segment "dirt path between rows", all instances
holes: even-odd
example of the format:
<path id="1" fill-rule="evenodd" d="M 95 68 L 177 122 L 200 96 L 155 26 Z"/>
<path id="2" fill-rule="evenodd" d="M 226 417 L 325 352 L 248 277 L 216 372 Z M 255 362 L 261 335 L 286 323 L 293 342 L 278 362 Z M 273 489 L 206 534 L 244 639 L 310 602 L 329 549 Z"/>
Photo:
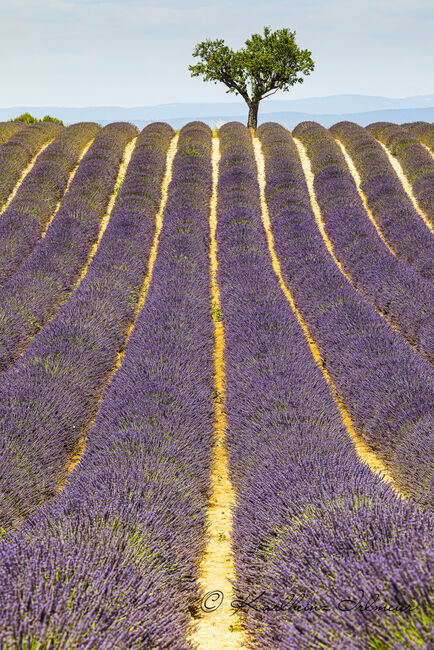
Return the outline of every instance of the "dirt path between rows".
<path id="1" fill-rule="evenodd" d="M 217 225 L 217 191 L 220 155 L 218 138 L 214 132 L 212 142 L 212 193 L 210 205 L 210 265 L 212 310 L 214 322 L 215 345 L 214 350 L 215 386 L 217 397 L 215 404 L 215 443 L 211 476 L 211 495 L 207 515 L 208 532 L 209 536 L 200 568 L 199 584 L 203 591 L 201 616 L 196 623 L 190 637 L 191 642 L 201 650 L 227 650 L 247 647 L 247 638 L 242 622 L 230 605 L 235 597 L 231 582 L 235 577 L 235 570 L 232 555 L 232 510 L 235 505 L 235 494 L 230 480 L 225 439 L 227 419 L 224 409 L 225 379 L 225 364 L 224 360 L 225 342 L 224 326 L 221 317 L 220 292 L 217 279 L 218 266 L 216 233 Z"/>

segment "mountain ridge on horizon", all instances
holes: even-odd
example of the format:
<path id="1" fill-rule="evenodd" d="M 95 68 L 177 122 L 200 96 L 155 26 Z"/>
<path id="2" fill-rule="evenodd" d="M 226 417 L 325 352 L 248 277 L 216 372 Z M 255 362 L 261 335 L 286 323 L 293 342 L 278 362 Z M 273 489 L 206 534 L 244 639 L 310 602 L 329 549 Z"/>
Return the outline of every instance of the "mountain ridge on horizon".
<path id="1" fill-rule="evenodd" d="M 366 95 L 343 94 L 301 99 L 264 100 L 260 106 L 259 121 L 279 121 L 282 125 L 292 127 L 301 121 L 314 120 L 328 126 L 336 122 L 346 120 L 355 121 L 364 125 L 374 121 L 389 121 L 402 122 L 423 120 L 434 121 L 434 94 L 396 98 Z M 209 123 L 212 127 L 218 122 L 233 120 L 245 121 L 247 114 L 247 105 L 241 100 L 230 102 L 184 102 L 135 107 L 103 106 L 74 107 L 46 106 L 42 107 L 20 106 L 0 108 L 0 121 L 16 117 L 24 112 L 29 112 L 39 118 L 49 114 L 59 118 L 68 124 L 83 121 L 95 121 L 103 124 L 115 121 L 128 121 L 142 126 L 154 121 L 166 121 L 176 128 L 189 121 L 200 120 Z"/>

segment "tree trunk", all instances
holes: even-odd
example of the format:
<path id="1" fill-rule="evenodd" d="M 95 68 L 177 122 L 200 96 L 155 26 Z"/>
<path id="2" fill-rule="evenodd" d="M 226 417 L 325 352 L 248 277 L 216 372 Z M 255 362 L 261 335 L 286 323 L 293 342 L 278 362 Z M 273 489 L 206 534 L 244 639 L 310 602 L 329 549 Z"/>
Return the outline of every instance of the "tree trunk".
<path id="1" fill-rule="evenodd" d="M 249 109 L 247 127 L 250 128 L 256 129 L 257 127 L 257 119 L 258 115 L 259 101 L 251 101 L 248 103 Z"/>

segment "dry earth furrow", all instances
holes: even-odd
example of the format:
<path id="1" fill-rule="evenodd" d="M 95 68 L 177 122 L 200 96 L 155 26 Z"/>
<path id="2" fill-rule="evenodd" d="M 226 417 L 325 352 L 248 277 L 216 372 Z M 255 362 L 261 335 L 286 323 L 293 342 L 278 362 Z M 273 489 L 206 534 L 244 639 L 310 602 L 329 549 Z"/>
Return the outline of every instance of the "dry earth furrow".
<path id="1" fill-rule="evenodd" d="M 212 310 L 214 321 L 215 346 L 214 351 L 215 385 L 217 396 L 215 403 L 215 424 L 214 428 L 215 440 L 213 463 L 211 474 L 211 493 L 207 516 L 209 538 L 201 564 L 199 582 L 207 601 L 211 606 L 223 598 L 221 605 L 214 611 L 208 611 L 199 619 L 195 630 L 191 636 L 192 642 L 202 650 L 236 650 L 247 646 L 246 634 L 239 618 L 234 616 L 234 610 L 229 606 L 235 597 L 231 581 L 235 580 L 235 570 L 232 554 L 232 510 L 235 505 L 235 493 L 229 476 L 228 457 L 225 442 L 227 419 L 224 408 L 225 384 L 225 363 L 224 359 L 225 343 L 224 325 L 221 319 L 220 291 L 217 279 L 218 264 L 216 231 L 217 227 L 217 192 L 220 154 L 218 137 L 214 131 L 212 142 L 212 192 L 210 204 L 210 265 Z"/>

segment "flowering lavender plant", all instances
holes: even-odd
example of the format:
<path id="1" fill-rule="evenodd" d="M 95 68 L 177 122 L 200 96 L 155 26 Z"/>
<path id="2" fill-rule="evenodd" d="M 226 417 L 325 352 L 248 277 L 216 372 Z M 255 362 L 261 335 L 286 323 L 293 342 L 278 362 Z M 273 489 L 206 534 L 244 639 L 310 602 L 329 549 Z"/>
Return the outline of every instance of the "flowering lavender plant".
<path id="1" fill-rule="evenodd" d="M 57 136 L 63 131 L 64 127 L 52 122 L 46 122 L 38 124 L 32 125 L 17 131 L 9 140 L 0 145 L 0 209 L 6 202 L 25 169 L 32 159 L 44 145 Z"/>
<path id="2" fill-rule="evenodd" d="M 261 217 L 258 186 L 250 135 L 240 124 L 232 123 L 219 129 L 222 157 L 218 193 L 219 281 L 225 337 L 227 435 L 231 475 L 237 497 L 232 541 L 237 571 L 237 597 L 232 606 L 245 614 L 245 620 L 254 648 L 366 648 L 375 637 L 388 647 L 402 647 L 409 639 L 424 644 L 431 638 L 432 590 L 426 583 L 426 573 L 434 555 L 430 533 L 433 516 L 402 500 L 359 459 L 320 368 L 314 360 L 298 320 L 285 297 L 272 267 Z M 365 327 L 370 313 L 348 284 L 340 281 L 315 230 L 315 226 L 294 144 L 284 128 L 269 124 L 258 129 L 266 161 L 266 192 L 278 256 L 288 284 L 310 327 L 315 321 L 314 337 L 328 329 L 327 344 L 322 349 L 329 372 L 335 371 L 329 351 L 332 337 L 342 357 L 353 344 L 360 356 L 366 354 L 362 340 L 348 327 L 352 303 Z M 345 378 L 364 403 L 370 398 L 355 384 L 353 375 Z M 333 291 L 337 284 L 345 303 L 333 305 Z M 384 614 L 380 606 L 396 607 L 399 615 Z M 337 330 L 332 314 L 339 309 L 342 328 Z M 328 306 L 317 328 L 322 306 Z M 378 330 L 387 329 L 378 318 Z M 334 287 L 327 293 L 321 283 Z"/>
<path id="3" fill-rule="evenodd" d="M 394 248 L 395 254 L 426 279 L 434 281 L 434 237 L 417 212 L 390 163 L 386 154 L 381 146 L 364 128 L 349 122 L 341 122 L 331 127 L 330 131 L 345 147 L 351 157 L 360 176 L 362 191 L 377 223 L 389 244 Z"/>
<path id="4" fill-rule="evenodd" d="M 16 195 L 0 219 L 0 286 L 8 280 L 36 246 L 45 226 L 49 221 L 66 189 L 70 173 L 77 163 L 82 151 L 91 138 L 95 136 L 100 128 L 94 123 L 75 124 L 64 129 L 38 158 L 35 164 L 20 186 Z"/>
<path id="5" fill-rule="evenodd" d="M 325 230 L 332 244 L 336 256 L 354 286 L 366 300 L 370 302 L 391 325 L 397 329 L 418 352 L 434 364 L 434 334 L 432 324 L 434 320 L 434 286 L 391 253 L 378 235 L 367 215 L 354 181 L 339 147 L 330 133 L 322 126 L 313 122 L 303 122 L 296 127 L 293 134 L 305 144 L 307 153 L 311 160 L 316 198 L 320 208 Z"/>
<path id="6" fill-rule="evenodd" d="M 366 129 L 378 140 L 383 143 L 398 160 L 408 180 L 419 205 L 424 212 L 432 227 L 434 227 L 434 160 L 432 154 L 423 147 L 416 137 L 409 133 L 406 129 L 394 124 L 379 122 L 368 125 Z M 431 128 L 429 142 L 432 142 L 432 126 Z"/>

